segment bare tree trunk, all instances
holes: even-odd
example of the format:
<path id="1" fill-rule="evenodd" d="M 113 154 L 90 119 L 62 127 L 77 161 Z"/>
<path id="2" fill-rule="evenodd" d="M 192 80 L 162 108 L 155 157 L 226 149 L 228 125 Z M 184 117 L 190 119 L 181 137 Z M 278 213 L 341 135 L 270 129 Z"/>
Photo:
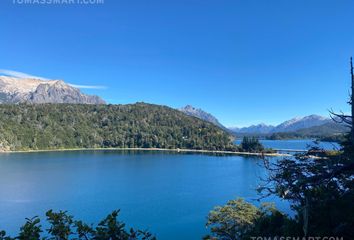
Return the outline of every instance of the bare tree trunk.
<path id="1" fill-rule="evenodd" d="M 354 125 L 353 127 L 354 121 L 354 78 L 353 67 L 352 56 L 350 60 L 351 70 L 351 94 L 350 98 L 351 110 L 351 142 L 354 146 Z"/>
<path id="2" fill-rule="evenodd" d="M 350 98 L 348 102 L 351 106 L 351 111 L 350 115 L 347 115 L 342 112 L 340 114 L 336 113 L 332 110 L 330 110 L 330 112 L 332 120 L 338 123 L 342 123 L 349 127 L 350 129 L 350 140 L 349 138 L 350 143 L 354 145 L 354 76 L 353 61 L 351 56 L 350 60 L 350 64 L 351 82 L 351 87 Z"/>
<path id="3" fill-rule="evenodd" d="M 303 223 L 302 227 L 303 231 L 305 237 L 307 237 L 308 233 L 309 217 L 309 197 L 305 192 L 305 201 L 302 201 L 302 206 L 303 204 L 302 211 L 302 215 Z"/>

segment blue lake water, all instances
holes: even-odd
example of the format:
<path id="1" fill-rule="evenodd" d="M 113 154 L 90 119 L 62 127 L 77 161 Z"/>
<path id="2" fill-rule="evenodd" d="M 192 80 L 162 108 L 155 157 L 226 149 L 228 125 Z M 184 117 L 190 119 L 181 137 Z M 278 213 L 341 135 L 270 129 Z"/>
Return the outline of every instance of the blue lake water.
<path id="1" fill-rule="evenodd" d="M 338 143 L 332 142 L 317 142 L 320 144 L 316 145 L 314 142 L 314 140 L 310 139 L 298 139 L 300 140 L 294 139 L 296 140 L 260 140 L 260 141 L 264 147 L 268 148 L 279 149 L 287 149 L 302 150 L 306 150 L 311 146 L 317 146 L 324 149 L 329 150 L 338 150 L 340 147 Z M 242 140 L 243 139 L 240 139 L 235 141 L 236 144 L 240 144 Z"/>
<path id="2" fill-rule="evenodd" d="M 114 209 L 121 209 L 121 219 L 127 222 L 128 226 L 149 230 L 157 235 L 158 239 L 199 239 L 208 232 L 205 226 L 207 214 L 214 206 L 225 204 L 228 200 L 242 197 L 251 201 L 257 197 L 255 189 L 259 183 L 259 177 L 265 175 L 264 171 L 258 164 L 261 160 L 257 158 L 237 156 L 218 156 L 199 154 L 183 154 L 163 152 L 95 151 L 74 151 L 72 152 L 22 153 L 0 154 L 0 229 L 5 229 L 12 234 L 16 233 L 26 217 L 41 216 L 49 209 L 60 210 L 67 210 L 77 218 L 94 223 L 103 218 Z M 288 203 L 275 199 L 278 207 L 284 211 L 289 212 Z"/>

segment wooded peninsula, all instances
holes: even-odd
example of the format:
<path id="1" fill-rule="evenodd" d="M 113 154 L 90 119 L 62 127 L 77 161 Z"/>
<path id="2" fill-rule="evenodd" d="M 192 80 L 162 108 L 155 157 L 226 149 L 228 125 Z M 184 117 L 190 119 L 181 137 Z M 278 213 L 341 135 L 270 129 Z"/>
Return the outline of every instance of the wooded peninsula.
<path id="1" fill-rule="evenodd" d="M 164 106 L 142 103 L 123 105 L 96 105 L 74 104 L 0 104 L 0 150 L 5 151 L 18 151 L 86 148 L 142 148 L 187 149 L 221 151 L 239 151 L 238 147 L 234 145 L 232 136 L 228 133 L 214 125 L 194 117 L 190 117 L 177 110 Z"/>

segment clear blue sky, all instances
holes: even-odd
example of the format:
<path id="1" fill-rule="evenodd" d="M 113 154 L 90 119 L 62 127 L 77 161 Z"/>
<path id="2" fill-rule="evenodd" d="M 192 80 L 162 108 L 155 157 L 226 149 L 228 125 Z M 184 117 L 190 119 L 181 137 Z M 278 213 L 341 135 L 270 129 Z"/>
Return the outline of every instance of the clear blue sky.
<path id="1" fill-rule="evenodd" d="M 213 114 L 226 126 L 242 126 L 262 122 L 275 124 L 293 117 L 313 114 L 328 115 L 327 108 L 348 111 L 347 103 L 349 86 L 349 57 L 354 54 L 354 1 L 350 0 L 257 0 L 244 1 L 238 0 L 106 0 L 104 4 L 87 6 L 79 5 L 27 5 L 13 4 L 13 0 L 0 0 L 0 69 L 14 70 L 48 78 L 63 79 L 68 82 L 81 85 L 104 85 L 107 89 L 82 89 L 87 93 L 100 95 L 109 103 L 130 103 L 141 101 L 178 107 L 188 104 L 201 108 Z"/>

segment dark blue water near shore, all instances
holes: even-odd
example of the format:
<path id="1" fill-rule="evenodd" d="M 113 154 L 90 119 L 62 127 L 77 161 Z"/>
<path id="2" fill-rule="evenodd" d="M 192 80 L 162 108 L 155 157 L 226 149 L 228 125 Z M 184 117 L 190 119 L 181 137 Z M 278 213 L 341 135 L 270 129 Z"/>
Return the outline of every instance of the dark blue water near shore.
<path id="1" fill-rule="evenodd" d="M 159 239 L 200 239 L 207 232 L 205 225 L 207 214 L 214 206 L 225 204 L 228 200 L 240 197 L 251 200 L 257 197 L 255 189 L 259 183 L 259 177 L 264 175 L 264 171 L 258 164 L 260 160 L 256 158 L 237 156 L 215 156 L 200 154 L 182 154 L 162 152 L 92 151 L 82 151 L 78 152 L 17 153 L 0 155 L 0 229 L 6 229 L 12 234 L 16 233 L 26 217 L 38 215 L 42 216 L 47 209 L 67 210 L 76 217 L 89 222 L 96 222 L 101 219 L 114 209 L 121 209 L 121 219 L 127 222 L 129 226 L 147 229 L 156 234 Z M 286 203 L 276 200 L 278 206 L 285 211 L 289 211 Z"/>

